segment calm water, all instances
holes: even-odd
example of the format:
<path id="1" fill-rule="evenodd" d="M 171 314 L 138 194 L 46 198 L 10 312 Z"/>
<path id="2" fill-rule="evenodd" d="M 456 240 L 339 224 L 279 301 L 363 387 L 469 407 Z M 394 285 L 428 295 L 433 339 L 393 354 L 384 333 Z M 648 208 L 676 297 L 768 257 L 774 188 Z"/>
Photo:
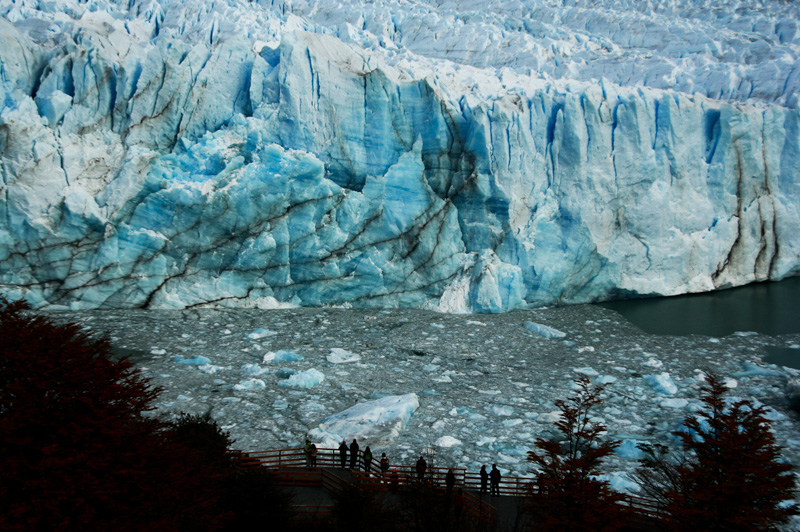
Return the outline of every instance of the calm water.
<path id="1" fill-rule="evenodd" d="M 791 334 L 800 332 L 800 276 L 777 282 L 759 283 L 743 287 L 709 293 L 605 303 L 600 305 L 620 313 L 644 331 L 652 334 L 673 335 L 697 334 L 716 337 L 726 336 L 738 331 L 752 331 L 767 335 Z"/>
<path id="2" fill-rule="evenodd" d="M 604 303 L 600 305 L 616 311 L 641 329 L 651 334 L 684 336 L 694 334 L 716 337 L 723 337 L 738 332 L 751 331 L 770 336 L 800 333 L 800 277 L 794 277 L 783 281 L 762 283 L 710 293 Z M 765 362 L 792 367 L 800 369 L 800 349 L 770 347 Z"/>

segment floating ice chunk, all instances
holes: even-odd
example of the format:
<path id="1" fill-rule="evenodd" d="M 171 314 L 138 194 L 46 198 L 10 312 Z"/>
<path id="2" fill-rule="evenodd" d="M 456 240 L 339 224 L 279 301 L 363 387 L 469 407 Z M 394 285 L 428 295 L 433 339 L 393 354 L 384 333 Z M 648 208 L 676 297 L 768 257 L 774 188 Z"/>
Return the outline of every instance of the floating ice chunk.
<path id="1" fill-rule="evenodd" d="M 715 338 L 711 337 L 713 338 L 708 338 L 708 342 L 712 343 L 717 344 L 721 343 L 721 340 L 719 338 Z"/>
<path id="2" fill-rule="evenodd" d="M 632 440 L 623 440 L 619 447 L 614 451 L 618 456 L 624 459 L 631 460 L 640 460 L 645 457 L 645 453 L 637 447 L 644 442 L 641 440 L 630 439 Z"/>
<path id="3" fill-rule="evenodd" d="M 514 419 L 504 420 L 501 424 L 505 427 L 511 427 L 519 425 L 525 422 L 521 419 L 518 418 Z"/>
<path id="4" fill-rule="evenodd" d="M 284 387 L 311 388 L 318 385 L 323 382 L 325 377 L 323 373 L 313 368 L 308 370 L 299 372 L 292 375 L 286 379 L 279 381 L 277 385 Z"/>
<path id="5" fill-rule="evenodd" d="M 599 475 L 596 477 L 600 480 L 605 480 L 609 482 L 609 486 L 615 491 L 622 493 L 636 493 L 640 491 L 640 486 L 631 480 L 627 474 L 623 472 L 615 472 L 607 475 Z"/>
<path id="6" fill-rule="evenodd" d="M 487 326 L 487 324 L 479 321 L 469 320 L 465 323 L 468 325 L 474 325 L 483 326 Z"/>
<path id="7" fill-rule="evenodd" d="M 284 399 L 277 399 L 272 403 L 272 408 L 276 410 L 285 410 L 289 406 L 288 402 Z"/>
<path id="8" fill-rule="evenodd" d="M 419 400 L 415 392 L 403 395 L 382 397 L 378 399 L 357 404 L 343 411 L 324 419 L 320 425 L 309 433 L 310 437 L 326 446 L 335 447 L 344 439 L 350 440 L 354 438 L 370 444 L 387 444 L 396 438 L 405 427 L 414 412 L 419 406 Z"/>
<path id="9" fill-rule="evenodd" d="M 255 378 L 251 378 L 239 382 L 238 384 L 234 385 L 233 389 L 237 391 L 251 391 L 266 388 L 266 384 L 264 380 Z"/>
<path id="10" fill-rule="evenodd" d="M 676 385 L 668 373 L 665 372 L 660 374 L 647 376 L 645 377 L 645 381 L 653 387 L 657 391 L 666 395 L 674 395 L 678 390 Z"/>
<path id="11" fill-rule="evenodd" d="M 733 336 L 742 337 L 746 337 L 757 336 L 758 334 L 757 332 L 753 331 L 737 331 L 732 334 Z"/>
<path id="12" fill-rule="evenodd" d="M 590 352 L 594 352 L 595 350 L 596 349 L 592 346 L 585 346 L 577 349 L 578 354 L 579 353 Z"/>
<path id="13" fill-rule="evenodd" d="M 344 363 L 355 362 L 361 360 L 361 356 L 341 348 L 331 348 L 330 352 L 327 356 L 327 361 L 331 363 L 338 364 Z"/>
<path id="14" fill-rule="evenodd" d="M 736 379 L 732 378 L 727 378 L 724 383 L 727 388 L 732 389 L 737 388 L 738 386 L 738 382 Z"/>
<path id="15" fill-rule="evenodd" d="M 258 340 L 269 336 L 276 335 L 278 332 L 267 330 L 268 329 L 259 328 L 245 335 L 247 338 L 253 340 Z"/>
<path id="16" fill-rule="evenodd" d="M 150 350 L 150 354 L 157 355 L 162 355 L 166 354 L 167 351 L 165 349 L 157 348 L 153 348 Z"/>
<path id="17" fill-rule="evenodd" d="M 276 372 L 276 376 L 281 379 L 286 379 L 297 373 L 297 370 L 292 369 L 288 368 L 281 368 Z"/>
<path id="18" fill-rule="evenodd" d="M 427 364 L 422 367 L 422 371 L 428 372 L 432 372 L 436 371 L 441 368 L 440 367 L 439 365 L 433 364 Z"/>
<path id="19" fill-rule="evenodd" d="M 605 385 L 608 384 L 612 384 L 618 381 L 617 377 L 612 376 L 608 375 L 602 375 L 604 376 L 600 376 L 597 380 L 597 383 Z"/>
<path id="20" fill-rule="evenodd" d="M 454 437 L 450 436 L 442 436 L 435 441 L 435 445 L 439 447 L 447 448 L 462 445 L 462 441 Z"/>
<path id="21" fill-rule="evenodd" d="M 241 373 L 245 376 L 253 377 L 257 377 L 262 375 L 268 373 L 268 369 L 262 367 L 257 364 L 253 363 L 246 363 L 241 366 Z"/>
<path id="22" fill-rule="evenodd" d="M 446 328 L 445 327 L 444 325 L 437 323 L 431 323 L 430 325 L 435 328 L 442 329 Z"/>
<path id="23" fill-rule="evenodd" d="M 476 443 L 478 446 L 482 446 L 487 444 L 491 444 L 497 441 L 497 437 L 485 436 L 485 437 L 481 437 Z"/>
<path id="24" fill-rule="evenodd" d="M 597 371 L 590 367 L 584 367 L 582 368 L 573 368 L 573 371 L 585 375 L 592 377 L 595 377 L 599 375 Z"/>
<path id="25" fill-rule="evenodd" d="M 688 407 L 688 400 L 680 398 L 668 398 L 661 401 L 659 405 L 663 408 L 682 409 Z"/>
<path id="26" fill-rule="evenodd" d="M 490 409 L 493 414 L 500 416 L 509 416 L 513 415 L 514 411 L 513 407 L 505 405 L 493 405 Z"/>
<path id="27" fill-rule="evenodd" d="M 529 331 L 542 336 L 546 338 L 561 338 L 566 336 L 566 333 L 551 327 L 545 325 L 534 323 L 535 322 L 526 321 L 523 326 Z"/>
<path id="28" fill-rule="evenodd" d="M 453 416 L 470 414 L 471 410 L 469 408 L 465 407 L 454 407 L 449 411 L 449 415 Z"/>
<path id="29" fill-rule="evenodd" d="M 663 364 L 661 361 L 654 358 L 649 358 L 644 364 L 644 365 L 655 368 L 659 368 L 663 366 Z"/>
<path id="30" fill-rule="evenodd" d="M 743 371 L 732 373 L 731 375 L 736 378 L 756 376 L 783 377 L 786 375 L 780 371 L 759 366 L 751 362 L 745 362 L 743 365 Z"/>
<path id="31" fill-rule="evenodd" d="M 554 411 L 547 413 L 543 413 L 538 416 L 537 421 L 543 423 L 554 423 L 558 421 L 563 417 L 561 411 Z"/>
<path id="32" fill-rule="evenodd" d="M 303 361 L 303 356 L 293 351 L 289 350 L 280 350 L 276 352 L 269 352 L 265 354 L 262 360 L 263 363 L 269 363 L 274 361 L 291 362 Z"/>
<path id="33" fill-rule="evenodd" d="M 224 369 L 224 367 L 216 365 L 208 364 L 203 365 L 199 365 L 197 369 L 202 372 L 207 374 L 212 375 Z"/>
<path id="34" fill-rule="evenodd" d="M 173 359 L 174 362 L 180 365 L 195 365 L 200 366 L 205 365 L 210 363 L 210 361 L 207 357 L 201 356 L 196 356 L 192 358 L 185 358 L 177 354 Z"/>

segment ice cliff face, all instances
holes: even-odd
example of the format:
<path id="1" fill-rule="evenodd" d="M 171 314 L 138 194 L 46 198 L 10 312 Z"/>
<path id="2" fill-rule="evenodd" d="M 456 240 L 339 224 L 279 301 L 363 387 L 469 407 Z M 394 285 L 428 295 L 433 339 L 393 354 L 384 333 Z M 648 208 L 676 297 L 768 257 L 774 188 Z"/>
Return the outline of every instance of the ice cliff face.
<path id="1" fill-rule="evenodd" d="M 800 77 L 800 40 L 797 3 L 744 1 L 706 9 L 689 2 L 410 2 L 401 0 L 332 2 L 88 0 L 0 1 L 0 172 L 0 290 L 42 306 L 177 308 L 210 305 L 269 307 L 284 304 L 424 307 L 448 311 L 498 312 L 523 306 L 583 302 L 617 297 L 702 291 L 800 274 L 800 113 L 796 102 Z"/>

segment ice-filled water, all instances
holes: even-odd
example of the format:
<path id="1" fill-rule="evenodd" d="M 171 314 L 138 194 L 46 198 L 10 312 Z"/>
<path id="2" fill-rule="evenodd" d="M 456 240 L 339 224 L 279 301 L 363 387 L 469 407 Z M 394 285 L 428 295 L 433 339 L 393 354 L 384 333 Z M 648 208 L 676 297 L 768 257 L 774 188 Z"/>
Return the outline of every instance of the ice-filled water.
<path id="1" fill-rule="evenodd" d="M 487 315 L 451 315 L 415 310 L 294 309 L 284 310 L 83 311 L 50 313 L 58 320 L 76 320 L 93 331 L 108 333 L 121 354 L 131 355 L 146 376 L 163 389 L 154 414 L 169 418 L 181 412 L 209 413 L 235 439 L 237 448 L 250 451 L 299 446 L 309 434 L 316 443 L 329 445 L 342 436 L 350 441 L 357 432 L 361 446 L 370 444 L 374 453 L 386 452 L 392 462 L 411 464 L 426 448 L 435 450 L 435 464 L 479 469 L 481 464 L 497 462 L 505 474 L 528 475 L 525 457 L 536 437 L 551 437 L 558 412 L 553 401 L 570 395 L 572 381 L 581 374 L 607 386 L 605 400 L 595 414 L 609 426 L 609 436 L 625 442 L 606 465 L 606 474 L 619 486 L 630 486 L 623 474 L 636 466 L 638 442 L 676 443 L 671 434 L 686 415 L 698 409 L 703 370 L 717 371 L 729 384 L 732 397 L 751 398 L 768 406 L 779 443 L 787 447 L 786 456 L 797 464 L 800 459 L 800 418 L 790 407 L 788 394 L 800 371 L 763 363 L 768 348 L 800 350 L 800 333 L 772 336 L 743 331 L 726 336 L 659 336 L 643 332 L 616 312 L 599 306 L 584 305 Z M 530 330 L 529 322 L 564 332 L 564 337 L 546 337 Z M 251 333 L 261 329 L 275 332 L 255 338 Z"/>

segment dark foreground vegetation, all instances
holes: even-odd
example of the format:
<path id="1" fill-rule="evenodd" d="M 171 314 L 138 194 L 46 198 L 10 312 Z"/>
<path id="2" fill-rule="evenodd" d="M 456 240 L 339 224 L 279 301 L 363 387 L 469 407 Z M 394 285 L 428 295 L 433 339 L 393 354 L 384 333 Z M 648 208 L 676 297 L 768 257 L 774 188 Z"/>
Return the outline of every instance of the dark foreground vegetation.
<path id="1" fill-rule="evenodd" d="M 0 296 L 0 530 L 281 530 L 414 531 L 489 530 L 490 524 L 461 515 L 456 499 L 423 482 L 399 487 L 386 497 L 362 486 L 349 484 L 336 494 L 332 514 L 322 522 L 292 520 L 292 494 L 284 490 L 269 470 L 252 466 L 246 455 L 231 449 L 231 438 L 206 416 L 186 416 L 169 423 L 147 415 L 159 394 L 127 360 L 112 360 L 109 341 L 91 337 L 75 324 L 58 325 Z M 682 443 L 682 453 L 673 453 L 660 444 L 642 448 L 647 454 L 635 476 L 644 493 L 661 511 L 658 518 L 645 526 L 665 530 L 771 530 L 798 514 L 793 467 L 782 460 L 763 407 L 748 401 L 726 402 L 724 383 L 708 374 L 703 411 L 687 418 L 676 435 Z M 561 435 L 553 440 L 537 439 L 528 458 L 538 475 L 525 501 L 519 526 L 539 530 L 621 530 L 636 521 L 607 482 L 598 479 L 603 461 L 620 443 L 604 439 L 606 426 L 593 421 L 592 409 L 601 402 L 604 388 L 583 378 L 576 381 L 574 395 L 556 403 L 563 415 L 555 425 Z"/>

